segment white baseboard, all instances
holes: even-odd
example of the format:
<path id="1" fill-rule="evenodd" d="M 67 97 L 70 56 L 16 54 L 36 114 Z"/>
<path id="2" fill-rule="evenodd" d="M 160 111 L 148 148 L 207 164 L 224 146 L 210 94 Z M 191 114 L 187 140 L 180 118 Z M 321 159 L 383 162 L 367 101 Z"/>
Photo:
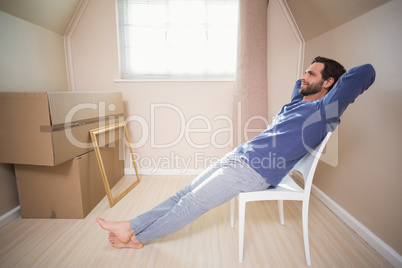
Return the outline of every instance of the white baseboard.
<path id="1" fill-rule="evenodd" d="M 312 193 L 316 196 L 330 209 L 343 221 L 353 230 L 375 250 L 387 260 L 393 266 L 398 268 L 402 268 L 402 256 L 373 233 L 350 214 L 330 198 L 314 185 L 312 187 Z"/>
<path id="2" fill-rule="evenodd" d="M 0 216 L 0 229 L 7 225 L 8 224 L 21 216 L 20 213 L 20 206 L 19 206 Z"/>
<path id="3" fill-rule="evenodd" d="M 201 169 L 188 169 L 184 170 L 178 169 L 143 169 L 139 168 L 138 171 L 139 175 L 195 175 L 195 176 L 200 174 L 203 170 Z M 128 175 L 130 175 L 135 174 L 135 170 L 132 168 L 125 168 L 124 173 Z"/>

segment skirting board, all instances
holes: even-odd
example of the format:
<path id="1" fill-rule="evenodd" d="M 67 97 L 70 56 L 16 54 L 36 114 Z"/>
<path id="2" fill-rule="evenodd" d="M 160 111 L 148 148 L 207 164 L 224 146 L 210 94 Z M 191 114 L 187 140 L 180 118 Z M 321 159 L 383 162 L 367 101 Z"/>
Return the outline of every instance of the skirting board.
<path id="1" fill-rule="evenodd" d="M 317 187 L 314 184 L 312 187 L 312 193 L 318 198 L 332 211 L 353 230 L 375 250 L 386 259 L 389 263 L 395 267 L 402 267 L 402 256 L 383 241 L 340 206 L 325 194 Z"/>
<path id="2" fill-rule="evenodd" d="M 17 207 L 8 212 L 3 215 L 0 216 L 0 229 L 7 225 L 8 224 L 21 216 L 20 211 L 20 206 Z"/>

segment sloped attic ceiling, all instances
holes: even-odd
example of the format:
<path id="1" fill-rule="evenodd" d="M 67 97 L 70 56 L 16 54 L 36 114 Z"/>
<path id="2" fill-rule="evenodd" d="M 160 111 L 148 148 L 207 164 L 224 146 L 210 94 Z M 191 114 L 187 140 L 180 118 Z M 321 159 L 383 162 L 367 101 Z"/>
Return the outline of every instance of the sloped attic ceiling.
<path id="1" fill-rule="evenodd" d="M 320 35 L 345 23 L 352 20 L 377 7 L 390 1 L 391 0 L 286 0 L 289 7 L 300 30 L 305 41 L 309 40 Z"/>
<path id="2" fill-rule="evenodd" d="M 81 1 L 82 0 L 0 0 L 0 10 L 14 16 L 32 23 L 42 27 L 59 34 L 64 35 Z"/>
<path id="3" fill-rule="evenodd" d="M 303 36 L 306 41 L 349 21 L 391 0 L 285 0 L 287 3 L 296 21 Z M 71 20 L 81 1 L 82 0 L 0 0 L 0 10 L 22 19 L 38 25 L 57 33 L 64 35 Z M 96 0 L 87 0 L 91 2 Z"/>

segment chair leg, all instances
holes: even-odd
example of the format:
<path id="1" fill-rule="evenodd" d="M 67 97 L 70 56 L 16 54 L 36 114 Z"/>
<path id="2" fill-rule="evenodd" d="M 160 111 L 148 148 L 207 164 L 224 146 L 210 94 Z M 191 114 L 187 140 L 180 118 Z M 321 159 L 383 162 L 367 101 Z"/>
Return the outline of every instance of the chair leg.
<path id="1" fill-rule="evenodd" d="M 235 197 L 230 200 L 230 205 L 231 223 L 230 221 L 231 225 L 231 228 L 235 227 L 234 226 L 234 212 L 235 202 L 234 204 L 235 200 Z"/>
<path id="2" fill-rule="evenodd" d="M 304 201 L 303 203 L 302 217 L 303 225 L 303 231 L 304 243 L 306 260 L 307 266 L 311 266 L 311 262 L 309 246 L 308 224 L 308 203 L 305 207 Z"/>
<path id="3" fill-rule="evenodd" d="M 245 207 L 246 203 L 244 202 L 239 198 L 238 202 L 239 212 L 238 210 L 239 224 L 239 263 L 243 263 L 243 255 L 244 241 L 245 213 Z"/>
<path id="4" fill-rule="evenodd" d="M 284 213 L 283 204 L 283 200 L 278 200 L 278 208 L 280 220 L 280 224 L 283 225 L 284 225 Z"/>

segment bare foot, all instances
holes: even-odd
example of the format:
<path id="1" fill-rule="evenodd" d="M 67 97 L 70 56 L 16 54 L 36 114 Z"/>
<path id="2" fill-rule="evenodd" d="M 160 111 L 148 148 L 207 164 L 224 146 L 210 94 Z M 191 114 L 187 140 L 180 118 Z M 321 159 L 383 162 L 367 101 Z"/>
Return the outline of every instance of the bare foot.
<path id="1" fill-rule="evenodd" d="M 122 248 L 127 248 L 140 249 L 145 245 L 141 243 L 137 241 L 133 235 L 129 242 L 125 243 L 121 242 L 116 236 L 114 233 L 109 233 L 109 241 L 110 243 L 113 247 L 121 249 Z"/>
<path id="2" fill-rule="evenodd" d="M 96 218 L 96 220 L 101 227 L 102 228 L 116 235 L 114 236 L 123 243 L 127 243 L 130 242 L 133 235 L 129 222 L 130 221 L 118 222 L 113 222 L 105 221 L 104 219 L 100 218 Z"/>

